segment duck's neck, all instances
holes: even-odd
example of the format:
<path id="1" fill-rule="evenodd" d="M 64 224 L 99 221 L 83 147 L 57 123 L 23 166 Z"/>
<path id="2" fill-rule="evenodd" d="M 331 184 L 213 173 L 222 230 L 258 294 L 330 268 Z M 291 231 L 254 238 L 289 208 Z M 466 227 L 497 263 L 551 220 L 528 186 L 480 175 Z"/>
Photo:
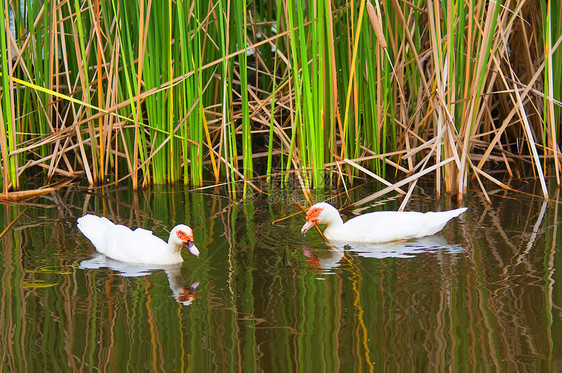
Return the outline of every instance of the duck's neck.
<path id="1" fill-rule="evenodd" d="M 178 255 L 181 251 L 183 246 L 182 245 L 178 245 L 169 243 L 168 246 L 168 250 L 172 253 L 178 253 Z"/>
<path id="2" fill-rule="evenodd" d="M 326 219 L 326 225 L 327 225 L 326 229 L 336 229 L 342 226 L 343 226 L 344 222 L 339 213 L 335 208 L 328 210 L 327 212 L 329 213 Z"/>
<path id="3" fill-rule="evenodd" d="M 174 258 L 172 262 L 178 263 L 183 262 L 183 258 L 181 254 L 181 251 L 183 246 L 181 245 L 168 244 L 167 246 L 168 254 L 171 258 Z"/>
<path id="4" fill-rule="evenodd" d="M 173 241 L 171 235 L 167 243 L 167 250 L 171 253 L 177 253 L 178 255 L 180 254 L 183 247 L 183 245 L 178 244 L 174 242 Z"/>

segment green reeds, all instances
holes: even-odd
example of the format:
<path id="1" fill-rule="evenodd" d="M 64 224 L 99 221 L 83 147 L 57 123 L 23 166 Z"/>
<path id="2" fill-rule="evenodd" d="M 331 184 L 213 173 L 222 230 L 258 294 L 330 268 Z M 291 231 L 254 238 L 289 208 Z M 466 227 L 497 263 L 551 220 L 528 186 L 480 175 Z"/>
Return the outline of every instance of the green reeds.
<path id="1" fill-rule="evenodd" d="M 6 39 L 6 23 L 5 21 L 0 24 L 0 47 L 2 51 L 2 99 L 0 102 L 0 145 L 2 153 L 2 171 L 1 175 L 3 184 L 3 192 L 6 196 L 10 185 L 17 189 L 18 181 L 16 174 L 17 166 L 14 157 L 9 157 L 9 152 L 14 150 L 14 138 L 15 132 L 12 125 L 13 123 L 12 111 L 13 105 L 10 101 L 12 94 L 5 94 L 13 89 L 9 81 L 10 73 L 8 69 L 7 56 L 8 51 Z M 7 10 L 4 9 L 3 1 L 0 5 L 0 10 L 3 14 L 7 14 Z"/>
<path id="2" fill-rule="evenodd" d="M 562 69 L 560 69 L 560 51 L 553 47 L 558 40 L 554 40 L 553 37 L 562 36 L 562 13 L 560 1 L 554 1 L 548 0 L 545 4 L 541 3 L 541 11 L 544 22 L 544 33 L 545 75 L 544 81 L 545 83 L 545 97 L 543 111 L 543 115 L 545 119 L 543 129 L 543 143 L 548 145 L 548 153 L 553 154 L 554 164 L 554 168 L 558 184 L 560 184 L 560 174 L 561 168 L 560 161 L 557 155 L 560 151 L 557 143 L 558 133 L 557 123 L 560 123 L 561 118 L 560 113 L 560 107 L 555 104 L 555 100 L 559 102 L 562 97 Z"/>
<path id="3" fill-rule="evenodd" d="M 236 49 L 244 52 L 238 55 L 238 69 L 240 84 L 241 122 L 242 132 L 243 166 L 243 174 L 245 179 L 253 177 L 253 166 L 251 133 L 249 113 L 249 97 L 248 92 L 250 88 L 248 85 L 248 53 L 246 0 L 233 1 L 233 7 L 234 14 Z M 246 195 L 247 185 L 245 181 L 244 186 L 244 196 Z"/>
<path id="4" fill-rule="evenodd" d="M 306 188 L 323 187 L 326 180 L 353 182 L 353 178 L 387 177 L 414 181 L 430 169 L 434 170 L 437 195 L 443 190 L 460 198 L 474 179 L 483 190 L 483 178 L 504 187 L 504 183 L 485 170 L 502 164 L 508 174 L 533 172 L 542 182 L 551 174 L 560 180 L 560 115 L 560 14 L 558 1 L 548 1 L 538 11 L 525 2 L 383 1 L 320 1 L 302 6 L 294 1 L 258 2 L 212 0 L 205 2 L 169 1 L 164 3 L 78 0 L 46 3 L 8 1 L 0 41 L 2 52 L 1 130 L 2 180 L 4 193 L 18 188 L 21 176 L 44 171 L 45 179 L 81 177 L 90 185 L 131 179 L 133 187 L 181 181 L 194 188 L 227 180 L 231 197 L 237 195 L 238 185 L 242 185 L 244 197 L 253 177 L 284 171 L 286 177 L 295 172 Z"/>

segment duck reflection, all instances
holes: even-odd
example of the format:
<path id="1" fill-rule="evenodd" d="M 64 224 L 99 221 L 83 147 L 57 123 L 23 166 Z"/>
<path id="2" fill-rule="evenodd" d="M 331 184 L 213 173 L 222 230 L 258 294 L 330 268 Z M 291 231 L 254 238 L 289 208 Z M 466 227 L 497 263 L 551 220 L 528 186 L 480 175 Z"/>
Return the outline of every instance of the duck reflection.
<path id="1" fill-rule="evenodd" d="M 146 276 L 157 270 L 163 270 L 166 274 L 169 282 L 169 286 L 172 291 L 176 301 L 184 306 L 188 306 L 194 301 L 196 290 L 200 282 L 198 281 L 187 286 L 185 281 L 181 274 L 181 263 L 166 265 L 148 265 L 136 264 L 118 261 L 111 259 L 100 253 L 96 253 L 91 259 L 80 261 L 79 269 L 93 269 L 108 268 L 117 272 L 120 276 L 127 277 L 137 277 Z"/>
<path id="2" fill-rule="evenodd" d="M 338 250 L 346 250 L 356 252 L 360 257 L 381 259 L 388 258 L 411 258 L 419 254 L 438 251 L 442 252 L 455 253 L 463 252 L 464 248 L 459 244 L 449 244 L 446 238 L 443 235 L 437 234 L 436 235 L 428 236 L 416 239 L 377 244 L 363 243 L 347 243 L 343 244 L 335 241 L 330 241 L 331 245 Z"/>
<path id="3" fill-rule="evenodd" d="M 347 243 L 343 244 L 336 241 L 327 241 L 328 249 L 326 250 L 315 249 L 306 243 L 303 243 L 303 252 L 307 259 L 308 264 L 315 269 L 327 270 L 339 267 L 346 251 L 356 252 L 360 257 L 381 259 L 388 258 L 410 258 L 423 253 L 437 252 L 458 253 L 465 251 L 461 244 L 449 244 L 446 238 L 441 234 L 409 240 L 377 244 L 363 243 Z"/>
<path id="4" fill-rule="evenodd" d="M 308 263 L 310 267 L 322 270 L 327 270 L 336 268 L 340 266 L 340 261 L 344 255 L 344 250 L 337 248 L 333 245 L 329 245 L 328 250 L 314 250 L 311 246 L 306 243 L 303 243 L 303 252 L 307 259 L 307 263 Z"/>

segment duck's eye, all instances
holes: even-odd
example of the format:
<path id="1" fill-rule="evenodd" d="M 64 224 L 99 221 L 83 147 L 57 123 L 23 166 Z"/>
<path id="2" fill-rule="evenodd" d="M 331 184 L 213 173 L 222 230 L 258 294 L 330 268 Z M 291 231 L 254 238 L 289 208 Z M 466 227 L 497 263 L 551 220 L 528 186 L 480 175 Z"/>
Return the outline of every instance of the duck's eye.
<path id="1" fill-rule="evenodd" d="M 179 237 L 181 237 L 185 234 L 181 231 L 179 231 L 178 234 Z"/>

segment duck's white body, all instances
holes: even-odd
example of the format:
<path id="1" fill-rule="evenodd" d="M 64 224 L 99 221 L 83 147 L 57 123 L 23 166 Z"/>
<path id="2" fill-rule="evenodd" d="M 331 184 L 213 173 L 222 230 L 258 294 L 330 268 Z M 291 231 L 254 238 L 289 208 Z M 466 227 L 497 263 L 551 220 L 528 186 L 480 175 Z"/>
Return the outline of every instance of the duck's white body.
<path id="1" fill-rule="evenodd" d="M 177 225 L 171 232 L 167 243 L 158 237 L 154 236 L 151 231 L 140 228 L 133 230 L 123 225 L 115 224 L 106 218 L 92 215 L 85 215 L 77 220 L 77 226 L 80 230 L 92 243 L 97 251 L 113 259 L 125 262 L 144 264 L 164 265 L 182 262 L 181 249 L 186 245 L 192 254 L 199 256 L 199 251 L 193 243 L 193 231 L 186 225 Z"/>
<path id="2" fill-rule="evenodd" d="M 402 240 L 407 240 L 432 235 L 442 230 L 449 220 L 462 214 L 468 208 L 461 208 L 449 211 L 424 213 L 416 212 L 397 212 L 391 211 L 373 212 L 356 217 L 344 223 L 337 209 L 327 203 L 322 202 L 311 207 L 307 213 L 307 221 L 302 230 L 303 234 L 316 224 L 327 224 L 324 235 L 327 239 L 341 243 L 356 242 L 381 243 Z"/>

